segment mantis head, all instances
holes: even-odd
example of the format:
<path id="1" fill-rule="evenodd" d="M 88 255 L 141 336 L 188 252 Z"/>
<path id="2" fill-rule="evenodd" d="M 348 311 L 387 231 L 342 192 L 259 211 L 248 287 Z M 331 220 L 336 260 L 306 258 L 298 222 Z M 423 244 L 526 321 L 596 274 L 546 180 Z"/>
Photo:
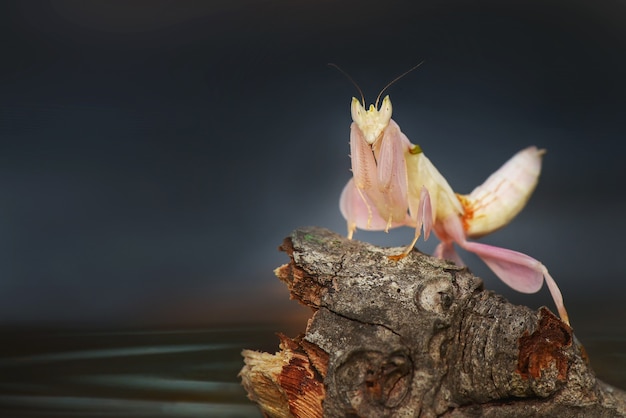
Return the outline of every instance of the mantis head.
<path id="1" fill-rule="evenodd" d="M 354 122 L 362 132 L 366 142 L 370 145 L 374 144 L 388 125 L 392 115 L 392 106 L 389 96 L 385 96 L 379 110 L 373 104 L 367 110 L 359 100 L 353 97 L 351 105 L 351 110 L 352 118 Z"/>

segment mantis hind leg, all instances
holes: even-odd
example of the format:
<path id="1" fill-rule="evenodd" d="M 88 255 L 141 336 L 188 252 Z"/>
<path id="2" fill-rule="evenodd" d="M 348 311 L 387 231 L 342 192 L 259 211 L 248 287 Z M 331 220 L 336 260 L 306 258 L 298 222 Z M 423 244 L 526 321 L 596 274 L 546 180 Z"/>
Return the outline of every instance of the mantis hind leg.
<path id="1" fill-rule="evenodd" d="M 403 253 L 397 255 L 387 256 L 392 260 L 397 261 L 407 256 L 413 249 L 421 234 L 421 231 L 423 227 L 425 241 L 429 238 L 434 221 L 431 202 L 429 193 L 426 187 L 422 187 L 420 195 L 420 202 L 418 206 L 414 239 L 406 248 Z"/>
<path id="2" fill-rule="evenodd" d="M 559 313 L 560 318 L 564 322 L 569 326 L 570 324 L 569 320 L 569 316 L 564 305 L 562 294 L 555 281 L 549 273 L 546 267 L 542 263 L 542 272 L 547 286 Z"/>
<path id="3" fill-rule="evenodd" d="M 388 256 L 389 259 L 394 261 L 398 261 L 402 259 L 408 255 L 413 249 L 416 243 L 420 236 L 419 229 L 416 229 L 416 233 L 414 238 L 412 241 L 401 254 L 393 255 Z"/>

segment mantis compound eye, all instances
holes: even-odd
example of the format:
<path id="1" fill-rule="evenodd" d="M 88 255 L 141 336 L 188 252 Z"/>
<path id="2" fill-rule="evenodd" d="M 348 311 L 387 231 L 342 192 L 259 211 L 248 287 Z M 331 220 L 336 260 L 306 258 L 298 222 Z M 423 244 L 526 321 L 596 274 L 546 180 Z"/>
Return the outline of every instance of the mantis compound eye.
<path id="1" fill-rule="evenodd" d="M 380 114 L 382 119 L 387 120 L 387 121 L 391 119 L 392 113 L 392 108 L 391 101 L 388 95 L 383 99 L 379 112 Z"/>
<path id="2" fill-rule="evenodd" d="M 357 99 L 353 97 L 351 103 L 351 113 L 353 121 L 358 124 L 362 124 L 363 122 L 364 115 L 366 114 L 366 111 L 363 104 Z"/>

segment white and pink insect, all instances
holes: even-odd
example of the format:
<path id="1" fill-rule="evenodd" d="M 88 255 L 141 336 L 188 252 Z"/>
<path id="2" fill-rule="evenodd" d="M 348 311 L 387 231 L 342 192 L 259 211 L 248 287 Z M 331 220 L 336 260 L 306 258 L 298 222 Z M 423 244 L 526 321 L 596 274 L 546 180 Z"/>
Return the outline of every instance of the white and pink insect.
<path id="1" fill-rule="evenodd" d="M 423 228 L 425 240 L 432 230 L 440 240 L 434 255 L 464 265 L 454 248 L 453 243 L 479 256 L 502 281 L 519 292 L 532 293 L 539 291 L 545 280 L 562 320 L 569 325 L 569 321 L 560 290 L 544 265 L 537 260 L 523 253 L 467 240 L 486 235 L 508 224 L 523 208 L 536 186 L 541 168 L 541 161 L 544 151 L 532 146 L 520 151 L 468 195 L 455 194 L 446 180 L 424 154 L 419 146 L 412 144 L 392 119 L 392 104 L 387 95 L 378 109 L 378 101 L 368 109 L 356 98 L 352 99 L 351 110 L 353 122 L 351 126 L 350 143 L 353 178 L 349 180 L 341 195 L 340 202 L 341 213 L 347 221 L 349 239 L 357 229 L 387 231 L 392 228 L 406 226 L 415 228 L 415 237 L 404 253 L 391 258 L 400 260 L 412 250 Z"/>

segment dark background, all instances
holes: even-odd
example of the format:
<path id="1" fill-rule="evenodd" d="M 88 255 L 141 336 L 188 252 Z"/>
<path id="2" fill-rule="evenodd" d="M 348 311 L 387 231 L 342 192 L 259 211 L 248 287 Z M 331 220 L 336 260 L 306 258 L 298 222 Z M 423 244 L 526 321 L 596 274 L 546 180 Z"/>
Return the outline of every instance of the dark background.
<path id="1" fill-rule="evenodd" d="M 625 214 L 623 144 L 626 132 L 626 4 L 615 1 L 282 1 L 66 1 L 2 2 L 0 15 L 0 324 L 203 324 L 224 321 L 260 321 L 303 316 L 271 271 L 288 259 L 275 248 L 297 226 L 318 225 L 345 233 L 345 224 L 338 210 L 339 193 L 350 176 L 348 150 L 351 96 L 358 94 L 348 80 L 326 63 L 337 63 L 359 83 L 370 103 L 386 83 L 423 59 L 425 64 L 390 88 L 395 119 L 413 142 L 419 144 L 457 192 L 469 192 L 518 150 L 533 144 L 547 149 L 541 181 L 526 209 L 506 228 L 483 241 L 525 252 L 544 262 L 560 285 L 574 325 L 590 321 L 623 324 Z M 554 307 L 545 288 L 535 297 L 509 291 L 475 256 L 462 255 L 488 287 L 521 304 Z M 387 234 L 358 232 L 355 237 L 380 244 L 406 245 L 414 232 L 405 228 Z M 437 240 L 433 238 L 419 248 L 432 252 Z"/>

